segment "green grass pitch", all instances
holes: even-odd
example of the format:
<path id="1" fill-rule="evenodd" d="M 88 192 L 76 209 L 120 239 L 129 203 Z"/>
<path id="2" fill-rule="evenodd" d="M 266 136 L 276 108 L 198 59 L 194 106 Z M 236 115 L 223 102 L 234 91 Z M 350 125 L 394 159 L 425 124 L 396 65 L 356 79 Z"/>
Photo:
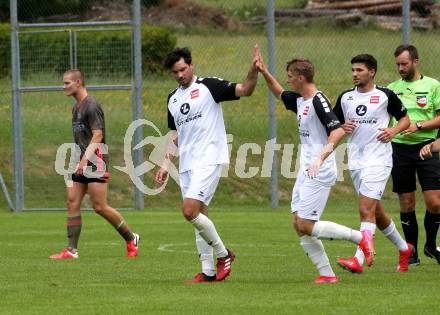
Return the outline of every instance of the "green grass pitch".
<path id="1" fill-rule="evenodd" d="M 0 314 L 228 314 L 439 314 L 436 303 L 439 287 L 439 264 L 423 256 L 421 266 L 413 267 L 404 275 L 394 272 L 398 257 L 397 252 L 379 231 L 376 236 L 376 259 L 374 265 L 361 275 L 353 275 L 337 267 L 335 261 L 338 256 L 348 256 L 354 254 L 355 246 L 344 241 L 324 241 L 330 260 L 341 282 L 337 284 L 315 285 L 311 283 L 318 273 L 303 252 L 291 226 L 291 216 L 288 208 L 273 210 L 254 206 L 224 210 L 213 208 L 210 214 L 226 244 L 238 254 L 230 277 L 224 282 L 187 285 L 183 282 L 199 271 L 199 264 L 195 249 L 193 228 L 183 219 L 178 209 L 156 209 L 123 213 L 131 227 L 141 235 L 140 254 L 136 259 L 126 259 L 124 244 L 115 231 L 101 218 L 91 212 L 83 213 L 83 230 L 80 242 L 80 259 L 73 261 L 50 261 L 47 256 L 65 246 L 65 213 L 55 212 L 10 214 L 3 210 L 0 216 L 0 229 L 3 235 L 0 239 Z M 358 227 L 358 214 L 345 207 L 339 208 L 333 202 L 324 213 L 323 219 L 331 220 L 353 227 Z M 396 213 L 393 218 L 398 223 Z"/>

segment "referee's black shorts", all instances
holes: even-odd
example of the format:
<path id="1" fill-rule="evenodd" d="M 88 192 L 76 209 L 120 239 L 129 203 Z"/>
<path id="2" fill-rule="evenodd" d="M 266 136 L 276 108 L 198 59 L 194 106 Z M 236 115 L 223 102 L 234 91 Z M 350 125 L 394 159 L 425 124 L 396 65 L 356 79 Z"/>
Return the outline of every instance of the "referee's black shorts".
<path id="1" fill-rule="evenodd" d="M 421 159 L 419 154 L 422 147 L 431 142 L 435 139 L 421 143 L 412 145 L 397 143 L 392 143 L 393 153 L 393 167 L 391 172 L 393 183 L 393 192 L 400 193 L 412 192 L 416 190 L 416 173 L 422 189 L 422 191 L 431 190 L 440 190 L 440 165 L 439 154 L 438 152 L 434 152 L 432 157 L 424 160 Z"/>

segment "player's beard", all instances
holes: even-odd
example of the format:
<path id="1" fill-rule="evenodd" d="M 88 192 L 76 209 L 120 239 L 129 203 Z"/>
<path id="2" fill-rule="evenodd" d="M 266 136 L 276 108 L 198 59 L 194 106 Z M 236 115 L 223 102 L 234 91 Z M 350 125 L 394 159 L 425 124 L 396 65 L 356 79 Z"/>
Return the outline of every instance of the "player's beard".
<path id="1" fill-rule="evenodd" d="M 365 82 L 361 80 L 357 80 L 357 83 L 355 80 L 354 84 L 357 88 L 361 88 L 361 89 L 365 87 L 368 83 L 369 82 Z"/>
<path id="2" fill-rule="evenodd" d="M 187 77 L 183 77 L 183 78 L 179 80 L 179 83 L 182 87 L 187 88 L 189 87 L 193 79 L 193 76 L 189 76 Z"/>
<path id="3" fill-rule="evenodd" d="M 400 73 L 401 76 L 403 80 L 408 81 L 412 81 L 414 77 L 416 72 L 414 68 L 412 67 L 407 71 L 409 72 L 404 73 Z"/>

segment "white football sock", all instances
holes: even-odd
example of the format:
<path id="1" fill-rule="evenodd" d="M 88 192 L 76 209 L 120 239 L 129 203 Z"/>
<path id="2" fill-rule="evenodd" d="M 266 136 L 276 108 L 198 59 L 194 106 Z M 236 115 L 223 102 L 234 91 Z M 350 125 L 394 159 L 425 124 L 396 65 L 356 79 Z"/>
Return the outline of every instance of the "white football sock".
<path id="1" fill-rule="evenodd" d="M 218 234 L 212 221 L 208 217 L 201 213 L 197 217 L 190 221 L 194 228 L 198 230 L 201 237 L 206 241 L 208 245 L 212 246 L 214 254 L 218 257 L 227 257 L 228 253 L 223 243 Z"/>
<path id="2" fill-rule="evenodd" d="M 390 225 L 381 232 L 400 250 L 398 251 L 404 251 L 408 250 L 408 245 L 407 243 L 402 237 L 398 231 L 395 226 L 395 222 L 391 221 Z"/>
<path id="3" fill-rule="evenodd" d="M 365 222 L 361 222 L 360 229 L 360 231 L 368 230 L 371 231 L 372 235 L 376 234 L 375 233 L 376 228 L 376 224 L 375 223 L 367 222 L 363 221 Z M 355 257 L 357 258 L 360 265 L 363 265 L 365 261 L 365 256 L 362 250 L 358 247 L 357 248 L 357 252 L 356 250 Z"/>
<path id="4" fill-rule="evenodd" d="M 348 240 L 353 242 L 359 244 L 362 239 L 362 235 L 360 231 L 354 230 L 339 224 L 333 222 L 327 221 L 317 221 L 314 225 L 312 232 L 312 236 L 319 238 L 331 239 L 340 240 Z"/>
<path id="5" fill-rule="evenodd" d="M 215 264 L 213 254 L 213 250 L 212 246 L 208 245 L 206 241 L 202 238 L 198 230 L 196 228 L 195 231 L 195 237 L 197 249 L 199 254 L 199 258 L 201 262 L 202 267 L 202 271 L 205 275 L 210 276 L 214 276 L 216 273 Z"/>
<path id="6" fill-rule="evenodd" d="M 307 255 L 311 260 L 318 270 L 321 276 L 335 276 L 330 264 L 328 257 L 324 249 L 322 242 L 315 237 L 307 236 L 309 235 L 305 235 L 300 238 L 300 244 Z"/>

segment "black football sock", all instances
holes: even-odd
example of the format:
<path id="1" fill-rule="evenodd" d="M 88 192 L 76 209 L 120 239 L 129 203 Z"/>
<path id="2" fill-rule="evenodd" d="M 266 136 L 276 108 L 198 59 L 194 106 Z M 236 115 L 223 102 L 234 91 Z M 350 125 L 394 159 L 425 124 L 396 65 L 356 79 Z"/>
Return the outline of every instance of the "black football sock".
<path id="1" fill-rule="evenodd" d="M 415 211 L 407 213 L 400 213 L 401 223 L 405 238 L 407 242 L 413 245 L 417 254 L 418 232 L 418 225 Z"/>
<path id="2" fill-rule="evenodd" d="M 431 249 L 436 249 L 436 239 L 440 223 L 440 214 L 431 213 L 427 209 L 424 220 L 424 224 L 426 232 L 426 246 Z"/>

